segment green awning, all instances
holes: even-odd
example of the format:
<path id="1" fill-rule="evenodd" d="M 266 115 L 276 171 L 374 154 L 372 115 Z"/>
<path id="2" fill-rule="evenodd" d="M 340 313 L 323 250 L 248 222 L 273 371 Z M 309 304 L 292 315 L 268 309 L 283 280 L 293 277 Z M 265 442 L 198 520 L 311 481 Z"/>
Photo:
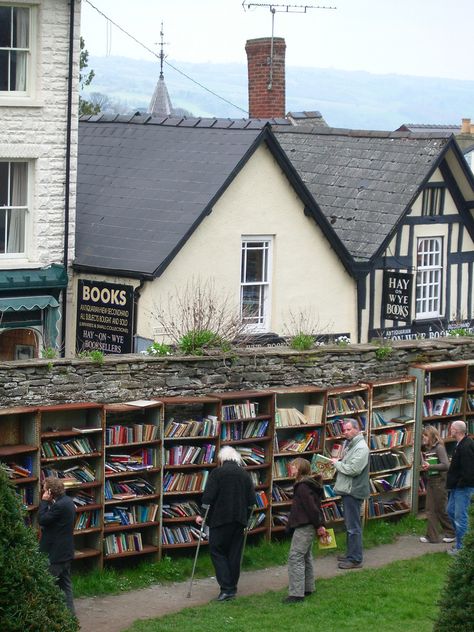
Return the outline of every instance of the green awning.
<path id="1" fill-rule="evenodd" d="M 0 290 L 41 290 L 45 291 L 52 288 L 63 288 L 67 287 L 68 281 L 67 273 L 65 267 L 59 264 L 53 264 L 45 268 L 37 269 L 0 270 Z"/>
<path id="2" fill-rule="evenodd" d="M 44 295 L 42 296 L 10 297 L 0 298 L 0 313 L 22 311 L 29 311 L 41 309 L 42 310 L 50 307 L 55 308 L 59 308 L 59 302 L 52 296 Z"/>

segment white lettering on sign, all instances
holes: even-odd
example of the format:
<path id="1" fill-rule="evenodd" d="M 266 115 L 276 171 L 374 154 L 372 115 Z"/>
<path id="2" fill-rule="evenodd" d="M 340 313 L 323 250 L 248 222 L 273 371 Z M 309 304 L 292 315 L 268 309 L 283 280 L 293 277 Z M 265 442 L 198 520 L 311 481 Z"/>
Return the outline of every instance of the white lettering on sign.
<path id="1" fill-rule="evenodd" d="M 101 302 L 105 304 L 109 304 L 122 306 L 126 305 L 126 290 L 110 289 L 106 288 L 100 289 L 95 286 L 91 286 L 83 285 L 83 295 L 82 297 L 84 301 L 91 301 L 95 303 Z"/>

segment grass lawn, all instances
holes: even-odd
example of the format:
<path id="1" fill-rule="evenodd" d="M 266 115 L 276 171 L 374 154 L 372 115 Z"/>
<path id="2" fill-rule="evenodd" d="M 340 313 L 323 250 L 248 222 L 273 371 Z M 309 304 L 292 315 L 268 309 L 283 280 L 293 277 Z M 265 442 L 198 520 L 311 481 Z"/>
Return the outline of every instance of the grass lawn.
<path id="1" fill-rule="evenodd" d="M 73 576 L 75 597 L 98 596 L 143 588 L 153 584 L 188 580 L 191 574 L 195 550 L 190 548 L 186 556 L 170 558 L 166 557 L 156 563 L 142 563 L 138 566 L 119 569 L 112 567 Z M 407 516 L 397 522 L 387 522 L 376 520 L 369 523 L 364 530 L 364 546 L 367 549 L 378 545 L 392 543 L 398 535 L 409 534 L 420 535 L 424 533 L 426 522 L 411 516 Z M 271 542 L 260 541 L 252 545 L 250 537 L 243 560 L 243 570 L 254 570 L 282 565 L 286 565 L 290 541 L 288 538 Z M 202 547 L 196 569 L 196 578 L 212 576 L 214 572 L 206 547 Z M 315 550 L 315 555 L 327 554 Z M 345 538 L 342 533 L 338 538 Z"/>
<path id="2" fill-rule="evenodd" d="M 302 603 L 287 605 L 280 603 L 286 592 L 270 592 L 260 596 L 246 597 L 223 603 L 211 603 L 205 606 L 186 609 L 178 613 L 157 619 L 137 622 L 126 632 L 239 632 L 287 630 L 291 632 L 307 632 L 313 630 L 331 632 L 431 632 L 437 608 L 436 603 L 444 582 L 450 557 L 443 553 L 423 555 L 413 560 L 395 562 L 381 569 L 368 569 L 317 582 L 317 592 Z"/>

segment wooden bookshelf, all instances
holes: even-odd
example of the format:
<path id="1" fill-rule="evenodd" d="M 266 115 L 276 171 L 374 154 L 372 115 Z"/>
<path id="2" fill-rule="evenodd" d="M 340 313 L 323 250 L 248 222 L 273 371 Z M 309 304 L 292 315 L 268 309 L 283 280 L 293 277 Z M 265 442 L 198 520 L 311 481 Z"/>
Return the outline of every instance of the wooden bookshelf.
<path id="1" fill-rule="evenodd" d="M 7 474 L 22 502 L 23 507 L 28 513 L 28 521 L 31 525 L 36 524 L 36 513 L 39 502 L 39 417 L 37 408 L 17 407 L 0 409 L 0 464 L 5 467 Z"/>
<path id="2" fill-rule="evenodd" d="M 437 428 L 445 444 L 449 456 L 455 444 L 450 437 L 450 427 L 452 422 L 457 419 L 468 421 L 467 408 L 468 362 L 441 362 L 439 363 L 414 364 L 410 369 L 410 374 L 417 378 L 416 428 L 414 449 L 415 453 L 414 479 L 413 486 L 414 490 L 418 490 L 420 475 L 420 459 L 423 427 L 428 424 Z M 425 496 L 415 493 L 413 502 L 415 512 L 421 507 Z"/>
<path id="3" fill-rule="evenodd" d="M 162 475 L 162 446 L 163 404 L 158 401 L 140 401 L 135 403 L 107 404 L 104 408 L 105 419 L 104 480 L 104 525 L 103 554 L 105 563 L 136 556 L 148 555 L 153 562 L 159 558 Z"/>
<path id="4" fill-rule="evenodd" d="M 466 423 L 468 432 L 472 438 L 474 435 L 474 360 L 467 361 L 467 382 L 465 418 Z"/>
<path id="5" fill-rule="evenodd" d="M 270 538 L 271 526 L 271 494 L 274 432 L 274 393 L 269 391 L 234 391 L 214 395 L 220 400 L 220 416 L 221 422 L 220 445 L 231 445 L 241 454 L 245 468 L 251 476 L 257 492 L 257 506 L 254 510 L 250 520 L 249 535 L 263 534 L 266 538 Z"/>
<path id="6" fill-rule="evenodd" d="M 75 560 L 89 560 L 100 568 L 102 564 L 103 504 L 103 457 L 104 453 L 103 432 L 103 405 L 92 403 L 79 403 L 39 407 L 40 447 L 41 478 L 52 475 L 63 480 L 67 494 L 72 497 L 76 507 L 76 521 L 74 531 Z"/>
<path id="7" fill-rule="evenodd" d="M 284 531 L 291 506 L 293 489 L 293 480 L 289 476 L 288 465 L 295 457 L 302 457 L 310 461 L 315 453 L 322 452 L 324 441 L 324 424 L 326 405 L 326 389 L 308 385 L 273 389 L 275 400 L 275 423 L 273 449 L 271 509 L 271 532 L 276 533 Z"/>
<path id="8" fill-rule="evenodd" d="M 370 451 L 370 484 L 371 492 L 366 505 L 366 517 L 370 520 L 402 515 L 411 512 L 413 492 L 412 488 L 413 476 L 416 402 L 416 379 L 413 375 L 405 377 L 369 382 L 370 396 L 368 439 Z"/>
<path id="9" fill-rule="evenodd" d="M 219 418 L 219 400 L 213 397 L 170 397 L 163 399 L 165 412 L 163 438 L 163 475 L 162 522 L 160 537 L 161 550 L 169 551 L 195 547 L 198 542 L 200 528 L 195 521 L 199 512 L 202 494 L 210 473 L 215 466 L 219 444 L 220 423 Z M 207 537 L 204 535 L 201 545 L 207 545 Z"/>

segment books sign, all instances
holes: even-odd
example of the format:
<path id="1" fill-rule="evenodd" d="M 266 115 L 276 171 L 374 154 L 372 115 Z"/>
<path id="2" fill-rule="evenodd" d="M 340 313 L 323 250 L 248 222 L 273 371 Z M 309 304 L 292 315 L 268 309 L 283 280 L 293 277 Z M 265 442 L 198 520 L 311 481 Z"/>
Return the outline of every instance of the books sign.
<path id="1" fill-rule="evenodd" d="M 384 270 L 383 276 L 382 319 L 406 322 L 411 322 L 411 317 L 412 285 L 413 275 L 409 273 L 404 273 L 393 271 Z"/>
<path id="2" fill-rule="evenodd" d="M 132 286 L 85 280 L 80 279 L 78 283 L 76 342 L 76 352 L 100 350 L 105 354 L 122 354 L 132 352 L 133 308 L 133 290 Z"/>

